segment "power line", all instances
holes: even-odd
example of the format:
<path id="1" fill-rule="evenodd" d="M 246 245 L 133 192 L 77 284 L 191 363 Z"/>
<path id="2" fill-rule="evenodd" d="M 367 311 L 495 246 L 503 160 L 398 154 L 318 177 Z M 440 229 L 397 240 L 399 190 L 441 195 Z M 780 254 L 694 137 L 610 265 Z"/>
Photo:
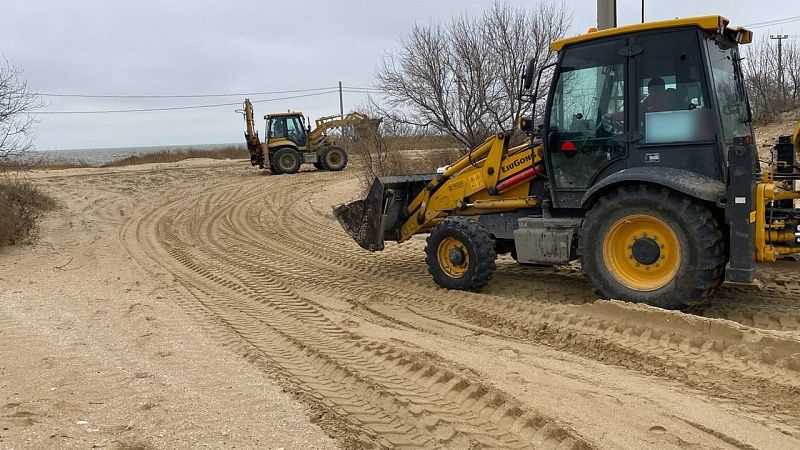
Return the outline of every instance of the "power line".
<path id="1" fill-rule="evenodd" d="M 199 98 L 222 97 L 257 95 L 268 95 L 307 92 L 324 91 L 338 88 L 335 85 L 330 87 L 316 88 L 277 91 L 261 92 L 233 93 L 221 94 L 187 94 L 165 95 L 154 94 L 140 95 L 95 94 L 56 93 L 38 93 L 39 96 L 54 97 L 91 98 Z"/>
<path id="2" fill-rule="evenodd" d="M 369 87 L 363 87 L 347 86 L 342 87 L 345 89 L 359 90 L 364 91 L 369 91 L 382 92 L 383 90 L 379 87 L 375 86 Z"/>
<path id="3" fill-rule="evenodd" d="M 798 21 L 800 21 L 800 16 L 793 16 L 784 18 L 768 20 L 767 21 L 757 22 L 745 25 L 745 27 L 754 29 L 786 24 Z"/>
<path id="4" fill-rule="evenodd" d="M 746 26 L 753 26 L 766 24 L 778 21 L 800 19 L 800 16 L 793 16 L 791 17 L 790 17 L 774 19 L 764 20 L 766 21 L 755 22 L 745 25 Z"/>
<path id="5" fill-rule="evenodd" d="M 236 102 L 232 103 L 226 103 L 199 105 L 155 108 L 132 109 L 114 110 L 80 111 L 44 111 L 36 112 L 33 114 L 95 114 L 118 113 L 148 112 L 157 111 L 163 111 L 186 110 L 227 106 L 236 106 L 241 105 L 241 102 Z M 318 92 L 301 95 L 281 97 L 268 99 L 257 99 L 252 101 L 252 103 L 260 103 L 291 99 L 325 95 L 333 93 L 338 93 L 338 89 L 322 92 Z"/>

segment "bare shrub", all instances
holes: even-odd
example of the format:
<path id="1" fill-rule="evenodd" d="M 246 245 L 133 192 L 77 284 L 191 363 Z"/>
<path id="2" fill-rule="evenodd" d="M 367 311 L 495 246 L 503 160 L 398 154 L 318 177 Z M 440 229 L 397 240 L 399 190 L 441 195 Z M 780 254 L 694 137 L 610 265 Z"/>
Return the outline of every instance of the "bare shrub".
<path id="1" fill-rule="evenodd" d="M 31 181 L 13 180 L 0 180 L 0 246 L 33 241 L 38 235 L 38 225 L 44 213 L 56 207 L 57 203 L 54 199 L 41 191 Z"/>
<path id="2" fill-rule="evenodd" d="M 778 71 L 778 56 L 777 45 L 765 36 L 747 47 L 744 68 L 745 80 L 750 100 L 754 122 L 761 124 L 766 124 L 774 121 L 783 113 L 800 107 L 800 46 L 795 40 L 784 40 L 782 46 L 782 69 Z"/>
<path id="3" fill-rule="evenodd" d="M 457 148 L 432 148 L 421 150 L 398 150 L 391 152 L 387 155 L 387 159 L 388 175 L 428 174 L 433 173 L 439 168 L 451 164 L 462 156 L 462 152 Z"/>
<path id="4" fill-rule="evenodd" d="M 21 71 L 15 68 L 7 61 L 3 60 L 0 64 L 0 161 L 24 154 L 32 148 L 32 143 L 31 139 L 34 121 L 31 113 L 40 106 L 38 98 L 28 90 L 27 82 L 20 78 Z"/>
<path id="5" fill-rule="evenodd" d="M 383 118 L 380 123 L 375 123 L 368 129 L 359 129 L 357 133 L 345 134 L 339 142 L 350 154 L 359 180 L 364 191 L 368 189 L 375 177 L 384 176 L 434 172 L 437 168 L 450 163 L 462 155 L 461 144 L 448 135 L 439 135 L 421 134 L 421 130 L 396 120 L 391 116 Z M 372 102 L 359 107 L 359 112 L 369 117 L 379 117 L 381 113 L 379 108 Z"/>
<path id="6" fill-rule="evenodd" d="M 563 37 L 571 22 L 571 15 L 564 4 L 551 1 L 542 1 L 534 9 L 516 8 L 503 3 L 496 3 L 480 17 L 460 16 L 445 24 L 415 25 L 409 34 L 403 38 L 396 53 L 386 55 L 378 72 L 378 85 L 385 94 L 387 104 L 393 109 L 388 115 L 398 122 L 452 136 L 466 148 L 471 148 L 482 142 L 491 134 L 500 130 L 511 130 L 526 106 L 518 100 L 520 80 L 527 59 L 534 58 L 536 71 L 555 60 L 555 54 L 549 50 L 550 41 Z"/>

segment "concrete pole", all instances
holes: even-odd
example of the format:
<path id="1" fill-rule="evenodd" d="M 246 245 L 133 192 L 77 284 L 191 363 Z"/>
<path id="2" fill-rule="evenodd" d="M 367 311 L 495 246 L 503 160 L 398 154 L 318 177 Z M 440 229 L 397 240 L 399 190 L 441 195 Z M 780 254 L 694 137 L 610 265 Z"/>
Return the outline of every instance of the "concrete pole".
<path id="1" fill-rule="evenodd" d="M 616 15 L 616 0 L 597 0 L 597 26 L 598 30 L 613 28 L 617 26 Z"/>
<path id="2" fill-rule="evenodd" d="M 778 80 L 778 87 L 782 97 L 785 98 L 785 91 L 783 81 L 783 76 L 782 53 L 782 40 L 788 39 L 789 35 L 769 35 L 770 39 L 777 40 L 778 42 L 778 72 L 777 76 Z"/>
<path id="3" fill-rule="evenodd" d="M 340 117 L 342 120 L 344 116 L 343 111 L 343 98 L 342 87 L 342 83 L 340 80 L 338 84 L 339 92 L 340 112 Z"/>

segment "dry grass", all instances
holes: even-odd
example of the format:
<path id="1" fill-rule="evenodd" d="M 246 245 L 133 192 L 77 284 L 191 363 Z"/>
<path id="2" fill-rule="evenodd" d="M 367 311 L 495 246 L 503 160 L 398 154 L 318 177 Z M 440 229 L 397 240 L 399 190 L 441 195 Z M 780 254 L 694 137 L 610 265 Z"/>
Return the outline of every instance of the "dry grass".
<path id="1" fill-rule="evenodd" d="M 399 150 L 388 152 L 384 164 L 384 172 L 380 175 L 394 175 L 427 174 L 434 173 L 436 169 L 452 163 L 464 154 L 457 148 L 432 148 L 421 150 Z"/>
<path id="2" fill-rule="evenodd" d="M 249 158 L 249 153 L 245 147 L 232 145 L 221 148 L 208 150 L 191 148 L 176 150 L 166 150 L 132 155 L 127 157 L 104 164 L 100 167 L 115 167 L 144 164 L 153 163 L 165 163 L 176 162 L 188 159 L 195 158 L 226 159 L 245 159 Z"/>
<path id="3" fill-rule="evenodd" d="M 449 136 L 425 135 L 417 136 L 398 136 L 386 137 L 385 139 L 389 147 L 396 150 L 435 150 L 449 148 L 459 148 L 460 144 L 453 138 Z"/>
<path id="4" fill-rule="evenodd" d="M 56 200 L 42 192 L 30 181 L 6 179 L 0 181 L 0 246 L 31 242 L 37 237 L 39 222 L 46 211 L 53 209 L 57 206 Z"/>
<path id="5" fill-rule="evenodd" d="M 100 165 L 99 167 L 115 167 L 154 163 L 169 163 L 194 158 L 227 159 L 248 159 L 249 155 L 245 147 L 241 146 L 232 145 L 214 149 L 203 149 L 190 147 L 178 149 L 166 149 L 147 153 L 135 154 Z M 45 170 L 60 170 L 64 169 L 98 167 L 86 161 L 57 159 L 51 156 L 45 157 L 32 157 L 30 153 L 27 158 L 18 160 L 0 160 L 0 172 L 22 171 L 34 169 Z"/>
<path id="6" fill-rule="evenodd" d="M 73 161 L 56 159 L 45 157 L 28 157 L 24 159 L 0 159 L 0 173 L 7 172 L 17 172 L 35 169 L 54 170 L 88 167 L 94 167 L 86 161 Z"/>

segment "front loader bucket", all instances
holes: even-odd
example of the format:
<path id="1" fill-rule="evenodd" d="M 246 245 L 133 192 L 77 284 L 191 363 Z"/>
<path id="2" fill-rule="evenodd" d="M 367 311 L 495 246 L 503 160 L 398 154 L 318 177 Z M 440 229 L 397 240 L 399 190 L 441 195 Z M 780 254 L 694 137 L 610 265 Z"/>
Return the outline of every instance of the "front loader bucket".
<path id="1" fill-rule="evenodd" d="M 411 175 L 405 176 L 377 177 L 374 181 L 365 199 L 355 201 L 335 207 L 333 213 L 345 231 L 363 248 L 370 251 L 379 251 L 384 250 L 384 240 L 398 240 L 401 227 L 406 217 L 406 207 L 435 175 Z"/>

